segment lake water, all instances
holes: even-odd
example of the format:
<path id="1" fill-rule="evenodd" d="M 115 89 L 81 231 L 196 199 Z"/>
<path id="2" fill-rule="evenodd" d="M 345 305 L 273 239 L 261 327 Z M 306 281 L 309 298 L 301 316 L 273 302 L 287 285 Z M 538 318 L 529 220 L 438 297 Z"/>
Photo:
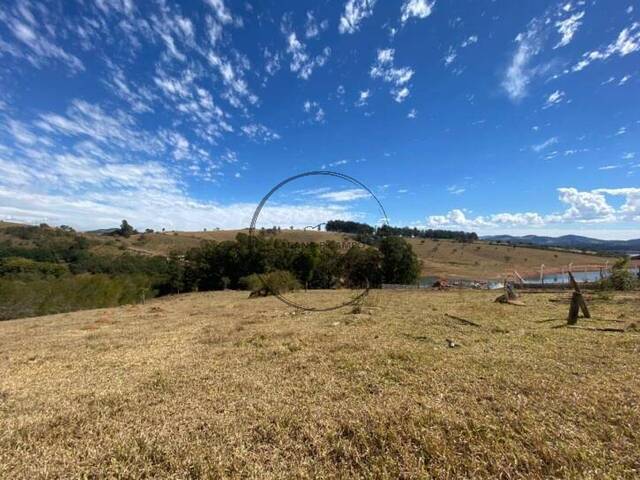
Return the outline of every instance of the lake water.
<path id="1" fill-rule="evenodd" d="M 609 271 L 603 272 L 599 271 L 590 271 L 572 272 L 577 283 L 596 282 L 610 275 Z M 552 285 L 569 284 L 569 274 L 555 273 L 557 274 L 547 274 L 543 276 L 544 284 Z M 420 278 L 420 286 L 425 287 L 431 285 L 440 277 L 430 276 Z M 500 281 L 489 281 L 486 288 L 493 289 L 503 288 L 503 283 Z M 525 284 L 540 284 L 540 276 L 523 279 Z M 458 280 L 462 285 L 471 286 L 472 282 L 464 280 Z M 629 271 L 635 275 L 638 275 L 638 269 L 633 268 Z"/>
<path id="2" fill-rule="evenodd" d="M 611 273 L 607 271 L 601 273 L 600 271 L 588 271 L 584 272 L 573 272 L 573 275 L 576 281 L 580 283 L 587 282 L 595 282 L 607 277 Z M 570 282 L 569 276 L 566 272 L 565 274 L 548 274 L 543 276 L 543 280 L 545 284 L 561 284 Z M 525 283 L 540 283 L 540 278 L 538 275 L 537 277 L 524 279 Z"/>

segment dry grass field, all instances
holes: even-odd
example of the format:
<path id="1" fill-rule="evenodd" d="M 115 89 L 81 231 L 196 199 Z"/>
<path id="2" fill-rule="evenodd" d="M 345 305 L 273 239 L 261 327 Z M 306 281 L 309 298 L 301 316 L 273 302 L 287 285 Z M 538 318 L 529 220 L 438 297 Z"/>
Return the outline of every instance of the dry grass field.
<path id="1" fill-rule="evenodd" d="M 593 296 L 589 301 L 594 319 L 580 321 L 580 325 L 625 328 L 624 334 L 552 327 L 562 325 L 568 309 L 566 294 L 525 294 L 526 307 L 492 303 L 495 292 L 375 291 L 368 298 L 361 312 L 306 313 L 292 310 L 274 298 L 250 299 L 243 292 L 216 292 L 167 297 L 142 305 L 80 312 L 0 323 L 0 479 L 68 478 L 544 478 L 631 479 L 640 476 L 640 336 L 637 326 L 640 293 Z M 303 294 L 320 303 L 333 303 L 342 292 L 318 291 Z M 467 318 L 481 326 L 466 325 L 444 314 Z M 449 348 L 447 338 L 461 346 Z"/>
<path id="2" fill-rule="evenodd" d="M 413 249 L 423 262 L 422 270 L 424 275 L 428 275 L 463 278 L 481 280 L 495 278 L 501 278 L 505 273 L 517 270 L 521 275 L 534 274 L 539 271 L 540 265 L 544 263 L 546 271 L 564 268 L 570 263 L 577 265 L 605 264 L 608 260 L 609 266 L 615 262 L 616 258 L 579 253 L 563 250 L 548 250 L 518 246 L 498 245 L 493 245 L 486 242 L 464 243 L 446 240 L 435 241 L 430 239 L 410 239 Z"/>

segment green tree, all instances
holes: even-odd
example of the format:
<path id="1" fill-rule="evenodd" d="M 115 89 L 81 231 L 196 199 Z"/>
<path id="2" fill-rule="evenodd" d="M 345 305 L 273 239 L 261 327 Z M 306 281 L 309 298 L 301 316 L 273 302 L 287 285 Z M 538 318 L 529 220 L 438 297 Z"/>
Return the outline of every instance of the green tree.
<path id="1" fill-rule="evenodd" d="M 136 233 L 135 229 L 128 223 L 126 219 L 123 219 L 120 228 L 117 230 L 117 234 L 124 237 L 128 237 L 133 234 Z"/>
<path id="2" fill-rule="evenodd" d="M 319 262 L 317 244 L 310 244 L 300 249 L 293 261 L 293 267 L 297 277 L 306 288 L 308 288 Z"/>
<path id="3" fill-rule="evenodd" d="M 382 268 L 384 283 L 399 284 L 413 284 L 418 280 L 420 272 L 420 262 L 411 245 L 402 238 L 398 237 L 385 237 L 380 242 L 379 249 L 383 257 L 382 262 Z"/>
<path id="4" fill-rule="evenodd" d="M 166 280 L 163 284 L 160 292 L 161 294 L 168 293 L 180 293 L 186 290 L 185 279 L 184 264 L 176 253 L 172 252 L 167 261 L 167 271 Z"/>
<path id="5" fill-rule="evenodd" d="M 342 268 L 345 282 L 347 287 L 354 288 L 363 288 L 367 286 L 375 288 L 380 286 L 383 278 L 382 273 L 382 256 L 379 251 L 370 247 L 362 248 L 353 245 L 345 254 L 342 258 Z"/>
<path id="6" fill-rule="evenodd" d="M 339 245 L 336 241 L 329 241 L 319 246 L 317 253 L 317 263 L 314 269 L 314 274 L 309 283 L 310 288 L 330 289 L 336 287 L 342 274 L 340 261 L 341 257 Z"/>

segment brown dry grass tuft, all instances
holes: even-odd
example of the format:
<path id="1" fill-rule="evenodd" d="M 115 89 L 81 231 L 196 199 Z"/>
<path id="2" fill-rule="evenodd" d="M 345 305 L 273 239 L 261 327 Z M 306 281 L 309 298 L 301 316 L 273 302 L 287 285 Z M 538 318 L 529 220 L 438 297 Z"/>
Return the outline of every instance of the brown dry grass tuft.
<path id="1" fill-rule="evenodd" d="M 375 291 L 362 305 L 364 312 L 352 314 L 348 309 L 322 314 L 291 310 L 274 298 L 247 300 L 245 291 L 193 294 L 156 300 L 144 305 L 81 312 L 0 323 L 0 478 L 481 478 L 637 478 L 640 473 L 640 378 L 638 372 L 639 332 L 611 333 L 551 328 L 564 322 L 568 304 L 548 301 L 559 294 L 525 295 L 526 307 L 495 304 L 492 292 Z M 635 293 L 591 299 L 592 320 L 580 320 L 581 325 L 624 327 L 636 320 L 640 296 Z M 313 292 L 315 301 L 333 302 L 338 292 Z M 476 328 L 448 318 L 446 313 L 480 323 Z M 461 347 L 450 349 L 445 339 L 451 339 Z"/>

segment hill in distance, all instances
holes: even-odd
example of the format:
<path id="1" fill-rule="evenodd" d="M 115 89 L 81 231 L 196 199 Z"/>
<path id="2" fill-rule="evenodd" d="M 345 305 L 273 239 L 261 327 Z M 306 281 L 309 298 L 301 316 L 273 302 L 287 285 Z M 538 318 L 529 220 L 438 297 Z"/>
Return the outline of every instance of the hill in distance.
<path id="1" fill-rule="evenodd" d="M 497 242 L 496 241 L 506 242 L 514 244 L 526 244 L 538 246 L 557 247 L 561 248 L 616 252 L 635 252 L 640 251 L 640 239 L 634 239 L 625 241 L 621 240 L 604 240 L 588 237 L 576 235 L 567 235 L 558 237 L 554 237 L 531 235 L 520 236 L 502 235 L 495 235 L 493 236 L 483 236 L 481 240 Z"/>

